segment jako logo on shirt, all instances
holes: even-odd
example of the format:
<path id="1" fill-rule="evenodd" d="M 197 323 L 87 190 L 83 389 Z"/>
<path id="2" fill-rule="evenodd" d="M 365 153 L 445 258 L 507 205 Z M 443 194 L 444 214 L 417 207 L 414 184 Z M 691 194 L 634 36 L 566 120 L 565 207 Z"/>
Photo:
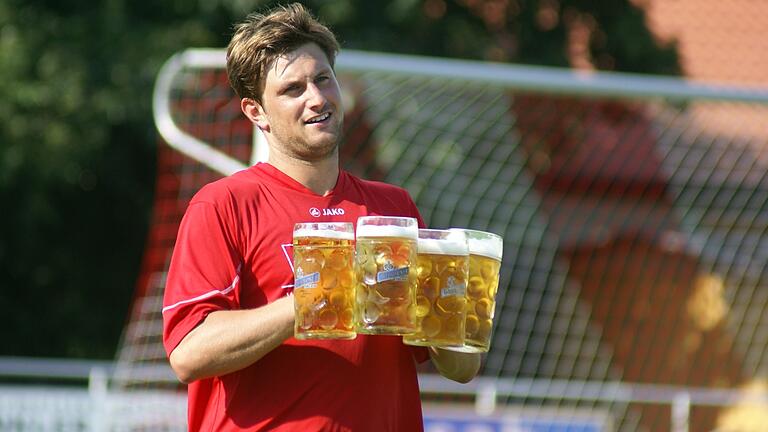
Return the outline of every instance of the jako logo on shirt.
<path id="1" fill-rule="evenodd" d="M 344 209 L 340 208 L 326 208 L 321 210 L 315 207 L 309 209 L 310 215 L 314 217 L 327 216 L 340 216 L 345 214 Z"/>

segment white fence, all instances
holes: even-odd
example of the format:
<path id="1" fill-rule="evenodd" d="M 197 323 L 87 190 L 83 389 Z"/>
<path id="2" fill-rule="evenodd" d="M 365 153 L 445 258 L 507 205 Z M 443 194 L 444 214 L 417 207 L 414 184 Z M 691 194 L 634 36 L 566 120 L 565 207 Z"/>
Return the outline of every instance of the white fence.
<path id="1" fill-rule="evenodd" d="M 0 386 L 0 429 L 4 432 L 86 432 L 168 431 L 186 431 L 186 394 L 163 391 L 95 392 L 88 389 L 71 387 L 67 388 L 44 386 Z"/>
<path id="2" fill-rule="evenodd" d="M 0 432 L 114 432 L 141 431 L 166 432 L 186 430 L 186 393 L 160 390 L 146 390 L 117 391 L 109 389 L 109 378 L 115 368 L 111 362 L 62 359 L 44 359 L 9 357 L 0 359 L 0 378 L 9 381 L 24 381 L 24 384 L 0 384 Z M 34 383 L 51 380 L 62 382 L 58 385 Z M 173 377 L 169 370 L 166 376 Z"/>
<path id="3" fill-rule="evenodd" d="M 10 358 L 0 358 L 0 380 L 18 379 L 37 380 L 44 379 L 73 380 L 71 384 L 62 385 L 14 384 L 0 384 L 0 432 L 119 432 L 138 431 L 169 432 L 186 431 L 186 392 L 162 390 L 111 390 L 108 379 L 114 368 L 112 362 L 57 359 Z M 768 404 L 768 399 L 733 390 L 649 385 L 614 382 L 583 382 L 567 380 L 544 380 L 502 379 L 479 377 L 467 384 L 454 383 L 439 376 L 423 374 L 418 377 L 422 394 L 447 394 L 472 396 L 475 402 L 474 410 L 464 406 L 462 421 L 495 421 L 501 423 L 531 415 L 530 410 L 523 414 L 513 408 L 496 406 L 496 399 L 503 396 L 537 398 L 545 400 L 590 400 L 598 402 L 637 402 L 666 405 L 672 408 L 671 431 L 680 432 L 687 431 L 691 406 L 726 406 L 747 401 Z M 608 432 L 613 430 L 611 418 L 605 414 L 588 419 L 595 429 Z M 425 419 L 451 420 L 450 416 L 439 414 L 444 411 L 439 405 L 425 405 Z M 579 418 L 572 413 L 550 413 L 542 415 L 548 419 Z M 467 423 L 470 428 L 454 427 L 456 431 L 471 430 L 471 423 Z M 166 377 L 173 379 L 169 369 Z M 517 428 L 522 431 L 539 429 Z"/>

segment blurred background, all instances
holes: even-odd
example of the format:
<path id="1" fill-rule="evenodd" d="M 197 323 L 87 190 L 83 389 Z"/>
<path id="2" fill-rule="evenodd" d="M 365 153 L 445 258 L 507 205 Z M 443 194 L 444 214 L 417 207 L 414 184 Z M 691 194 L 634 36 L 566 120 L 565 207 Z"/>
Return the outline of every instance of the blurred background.
<path id="1" fill-rule="evenodd" d="M 158 141 L 151 110 L 152 90 L 159 68 L 172 54 L 189 47 L 225 47 L 231 35 L 231 25 L 249 12 L 277 3 L 239 0 L 134 2 L 124 1 L 4 1 L 0 2 L 2 114 L 0 188 L 4 205 L 0 254 L 4 341 L 0 349 L 4 355 L 60 356 L 112 359 L 130 304 L 146 239 L 153 196 Z M 513 2 L 375 1 L 322 1 L 306 3 L 335 30 L 345 48 L 563 66 L 570 66 L 568 23 L 559 13 L 589 17 L 601 36 L 591 56 L 602 61 L 597 67 L 636 72 L 676 74 L 680 70 L 677 51 L 671 41 L 662 46 L 656 45 L 640 9 L 627 2 L 609 2 L 601 8 L 584 2 Z"/>
<path id="2" fill-rule="evenodd" d="M 623 0 L 596 2 L 573 0 L 328 0 L 303 2 L 336 32 L 344 50 L 428 56 L 415 72 L 338 67 L 348 108 L 343 163 L 354 174 L 406 186 L 432 227 L 465 226 L 504 234 L 505 248 L 492 351 L 486 356 L 481 383 L 494 384 L 492 411 L 515 408 L 519 430 L 589 431 L 594 430 L 765 430 L 765 404 L 741 401 L 739 389 L 763 395 L 768 369 L 768 292 L 764 268 L 768 257 L 767 159 L 768 129 L 768 4 L 747 0 Z M 162 67 L 174 54 L 191 47 L 226 47 L 234 21 L 278 2 L 238 0 L 139 2 L 29 1 L 0 0 L 0 203 L 0 306 L 1 355 L 9 361 L 6 383 L 71 383 L 56 374 L 12 372 L 21 363 L 50 358 L 41 368 L 84 367 L 59 360 L 101 361 L 120 388 L 184 390 L 136 373 L 135 364 L 162 363 L 156 314 L 169 252 L 186 202 L 199 187 L 222 174 L 177 152 L 157 133 L 152 93 Z M 168 91 L 172 117 L 181 129 L 247 165 L 251 154 L 252 130 L 241 116 L 220 68 L 193 68 L 176 76 Z M 430 77 L 428 73 L 454 70 L 438 58 L 548 67 L 502 70 L 521 79 L 485 83 L 474 75 Z M 427 404 L 479 407 L 480 388 L 464 392 L 437 384 L 423 396 Z M 598 76 L 592 91 L 579 86 L 587 76 Z M 136 323 L 147 323 L 148 334 L 136 335 Z M 684 387 L 688 403 L 672 403 Z M 675 421 L 675 407 L 683 407 L 682 420 Z M 383 58 L 394 64 L 412 57 Z M 172 430 L 160 425 L 142 430 Z"/>

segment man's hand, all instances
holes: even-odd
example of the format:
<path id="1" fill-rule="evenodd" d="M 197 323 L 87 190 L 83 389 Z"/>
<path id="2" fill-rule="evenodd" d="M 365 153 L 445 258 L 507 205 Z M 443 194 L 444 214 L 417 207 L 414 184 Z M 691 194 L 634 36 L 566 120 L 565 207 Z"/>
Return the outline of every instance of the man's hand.
<path id="1" fill-rule="evenodd" d="M 429 347 L 429 353 L 432 361 L 440 374 L 447 378 L 460 383 L 466 383 L 472 380 L 478 373 L 480 366 L 480 353 L 465 353 L 452 351 L 433 347 Z"/>

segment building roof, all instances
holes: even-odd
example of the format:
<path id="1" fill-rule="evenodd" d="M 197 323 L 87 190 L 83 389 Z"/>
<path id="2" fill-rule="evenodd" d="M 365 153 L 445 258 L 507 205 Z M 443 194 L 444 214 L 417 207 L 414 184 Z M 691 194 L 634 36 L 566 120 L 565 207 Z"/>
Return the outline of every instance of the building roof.
<path id="1" fill-rule="evenodd" d="M 636 2 L 643 6 L 647 13 L 649 27 L 662 40 L 677 40 L 683 70 L 687 76 L 697 79 L 756 85 L 768 83 L 768 2 L 757 0 L 733 0 L 725 1 L 703 0 L 645 0 Z"/>
<path id="2" fill-rule="evenodd" d="M 726 1 L 704 0 L 634 0 L 637 4 L 646 10 L 649 28 L 661 41 L 676 40 L 683 73 L 691 79 L 768 88 L 768 2 L 757 0 L 732 0 Z M 753 140 L 754 144 L 762 149 L 768 136 L 768 128 L 765 120 L 768 116 L 768 105 L 724 104 L 719 103 L 693 107 L 689 111 L 704 131 L 716 134 L 723 134 Z"/>

